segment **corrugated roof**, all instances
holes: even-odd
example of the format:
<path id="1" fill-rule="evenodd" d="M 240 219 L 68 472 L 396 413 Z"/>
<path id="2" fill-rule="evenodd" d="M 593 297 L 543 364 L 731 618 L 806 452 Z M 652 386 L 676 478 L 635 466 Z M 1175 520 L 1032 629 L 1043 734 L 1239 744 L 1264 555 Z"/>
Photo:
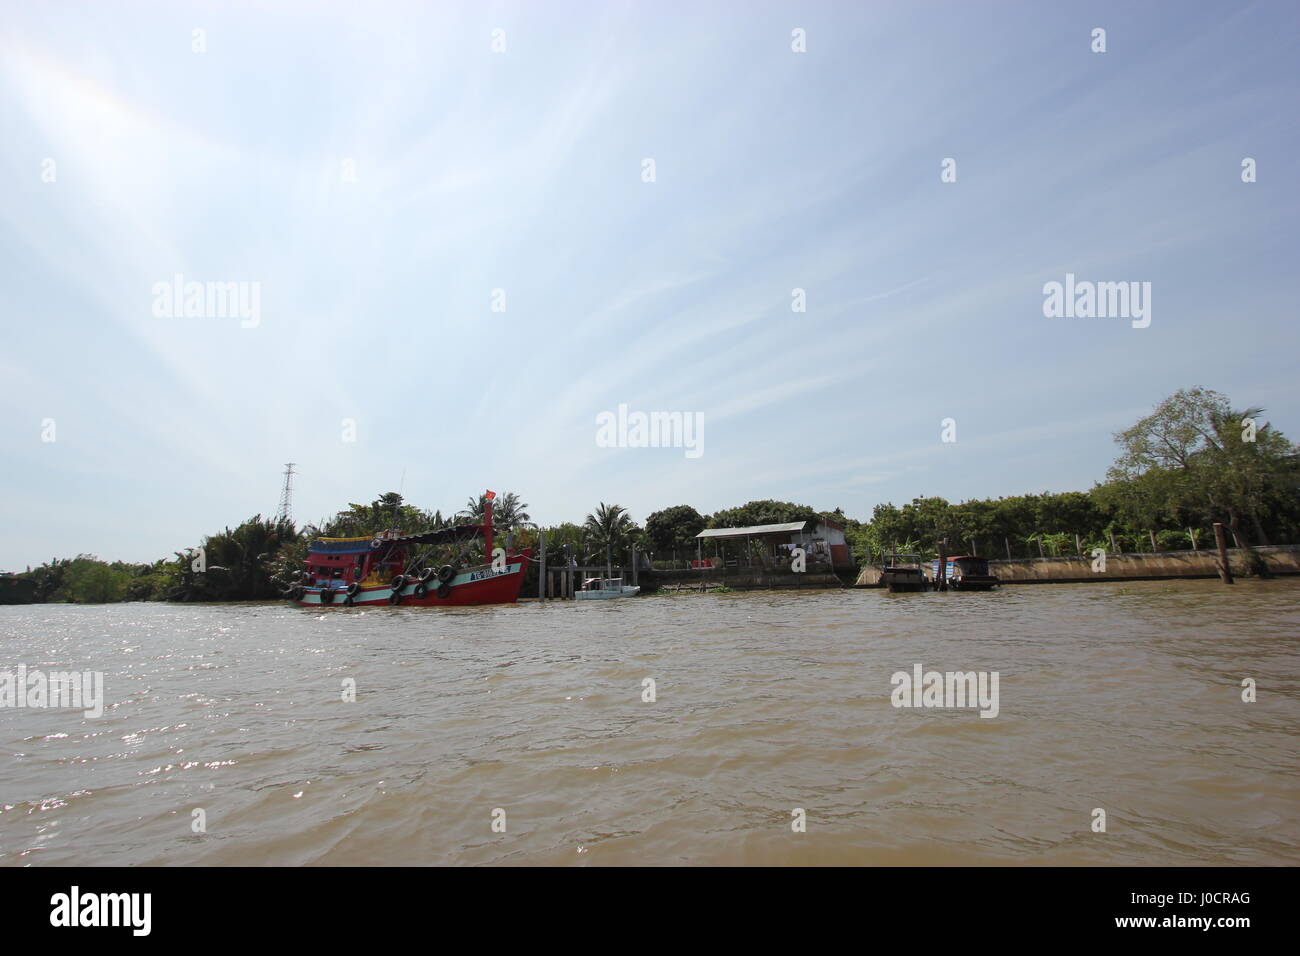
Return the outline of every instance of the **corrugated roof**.
<path id="1" fill-rule="evenodd" d="M 696 538 L 730 538 L 757 535 L 800 532 L 804 531 L 807 522 L 801 521 L 786 523 L 734 528 L 707 529 L 697 534 Z"/>

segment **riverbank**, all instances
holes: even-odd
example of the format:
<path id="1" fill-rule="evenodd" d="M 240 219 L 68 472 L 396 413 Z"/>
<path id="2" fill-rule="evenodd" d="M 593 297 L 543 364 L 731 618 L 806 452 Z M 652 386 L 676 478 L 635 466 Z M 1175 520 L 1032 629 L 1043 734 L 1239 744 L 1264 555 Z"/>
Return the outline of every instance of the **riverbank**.
<path id="1" fill-rule="evenodd" d="M 1088 556 L 1073 556 L 1015 559 L 989 559 L 990 572 L 998 577 L 1002 583 L 1083 583 L 1110 580 L 1146 580 L 1212 578 L 1218 576 L 1215 553 L 1201 550 L 1132 554 L 1108 554 L 1105 560 L 1105 570 L 1094 570 L 1094 559 Z M 1229 563 L 1234 576 L 1243 577 L 1253 575 L 1251 553 L 1258 555 L 1271 574 L 1279 576 L 1300 574 L 1300 546 L 1286 545 L 1228 550 Z M 861 569 L 854 587 L 880 587 L 880 567 L 870 566 Z"/>

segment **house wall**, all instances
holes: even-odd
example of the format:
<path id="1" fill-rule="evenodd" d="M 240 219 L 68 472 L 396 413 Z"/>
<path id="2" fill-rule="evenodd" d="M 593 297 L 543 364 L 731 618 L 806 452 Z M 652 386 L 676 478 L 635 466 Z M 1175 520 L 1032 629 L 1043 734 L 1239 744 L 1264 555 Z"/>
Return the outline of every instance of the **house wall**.
<path id="1" fill-rule="evenodd" d="M 837 569 L 854 565 L 849 545 L 844 531 L 823 523 L 819 523 L 813 537 L 823 538 L 827 543 L 830 553 L 832 563 Z"/>
<path id="2" fill-rule="evenodd" d="M 847 545 L 847 540 L 844 531 L 820 522 L 816 529 L 814 536 L 824 538 L 829 545 Z"/>

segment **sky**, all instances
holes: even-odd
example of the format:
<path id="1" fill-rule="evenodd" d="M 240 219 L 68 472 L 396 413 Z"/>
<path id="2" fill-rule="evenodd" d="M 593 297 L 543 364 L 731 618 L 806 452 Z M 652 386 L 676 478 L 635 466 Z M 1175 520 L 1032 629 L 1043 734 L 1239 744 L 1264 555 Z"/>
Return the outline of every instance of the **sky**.
<path id="1" fill-rule="evenodd" d="M 1289 2 L 613 3 L 0 3 L 0 443 L 0 569 L 89 552 L 108 560 L 155 561 L 278 504 L 284 463 L 296 462 L 293 517 L 307 523 L 394 489 L 418 506 L 450 513 L 486 489 L 518 492 L 535 522 L 580 521 L 601 502 L 623 504 L 635 519 L 683 502 L 705 513 L 767 497 L 868 519 L 875 504 L 937 494 L 951 500 L 1091 488 L 1115 458 L 1114 435 L 1179 388 L 1212 387 L 1300 438 L 1296 272 L 1300 5 Z M 1127 317 L 1045 317 L 1044 284 L 1077 280 L 1150 283 L 1150 325 L 1136 329 Z M 623 405 L 631 412 L 683 412 L 703 422 L 698 455 L 682 447 L 601 447 L 596 421 Z M 168 308 L 164 291 L 181 283 L 244 283 L 249 310 Z"/>

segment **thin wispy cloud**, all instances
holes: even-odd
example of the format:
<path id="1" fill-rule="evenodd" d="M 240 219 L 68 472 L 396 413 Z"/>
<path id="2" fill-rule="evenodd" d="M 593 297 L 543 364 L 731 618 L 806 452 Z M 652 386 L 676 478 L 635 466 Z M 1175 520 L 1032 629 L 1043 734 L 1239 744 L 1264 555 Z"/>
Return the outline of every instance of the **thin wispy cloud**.
<path id="1" fill-rule="evenodd" d="M 82 551 L 145 561 L 275 504 L 283 461 L 299 462 L 296 513 L 312 520 L 396 486 L 419 505 L 451 512 L 485 487 L 520 491 L 537 521 L 580 519 L 600 500 L 620 502 L 636 515 L 683 502 L 708 511 L 755 498 L 787 499 L 867 517 L 876 502 L 1087 487 L 1106 472 L 1112 430 L 1175 389 L 1200 383 L 1261 404 L 1290 433 L 1300 406 L 1288 357 L 1299 346 L 1283 252 L 1296 246 L 1296 189 L 1284 171 L 1297 139 L 1289 116 L 1298 85 L 1285 29 L 1264 29 L 1247 8 L 1162 9 L 1102 3 L 1088 13 L 1028 3 L 992 20 L 970 6 L 814 6 L 798 12 L 712 8 L 672 17 L 653 7 L 406 5 L 379 19 L 371 9 L 293 5 L 260 11 L 125 5 L 14 6 L 0 38 L 0 276 L 8 323 L 1 427 L 12 467 L 3 477 L 1 568 Z M 1043 317 L 1042 284 L 1066 274 L 1153 282 L 1155 311 L 1150 328 Z M 705 454 L 687 461 L 679 449 L 597 448 L 595 416 L 618 407 L 703 414 Z M 151 311 L 152 287 L 181 273 L 187 280 L 258 282 L 263 307 L 255 329 L 228 318 L 160 318 Z M 1092 20 L 1108 24 L 1111 53 L 1088 52 Z M 1260 160 L 1260 182 L 1240 183 L 1242 156 Z M 794 26 L 808 30 L 808 53 L 790 51 Z M 944 446 L 939 422 L 952 416 L 960 439 Z M 40 442 L 44 419 L 58 420 L 58 443 Z M 944 159 L 956 160 L 956 182 L 940 182 Z"/>

